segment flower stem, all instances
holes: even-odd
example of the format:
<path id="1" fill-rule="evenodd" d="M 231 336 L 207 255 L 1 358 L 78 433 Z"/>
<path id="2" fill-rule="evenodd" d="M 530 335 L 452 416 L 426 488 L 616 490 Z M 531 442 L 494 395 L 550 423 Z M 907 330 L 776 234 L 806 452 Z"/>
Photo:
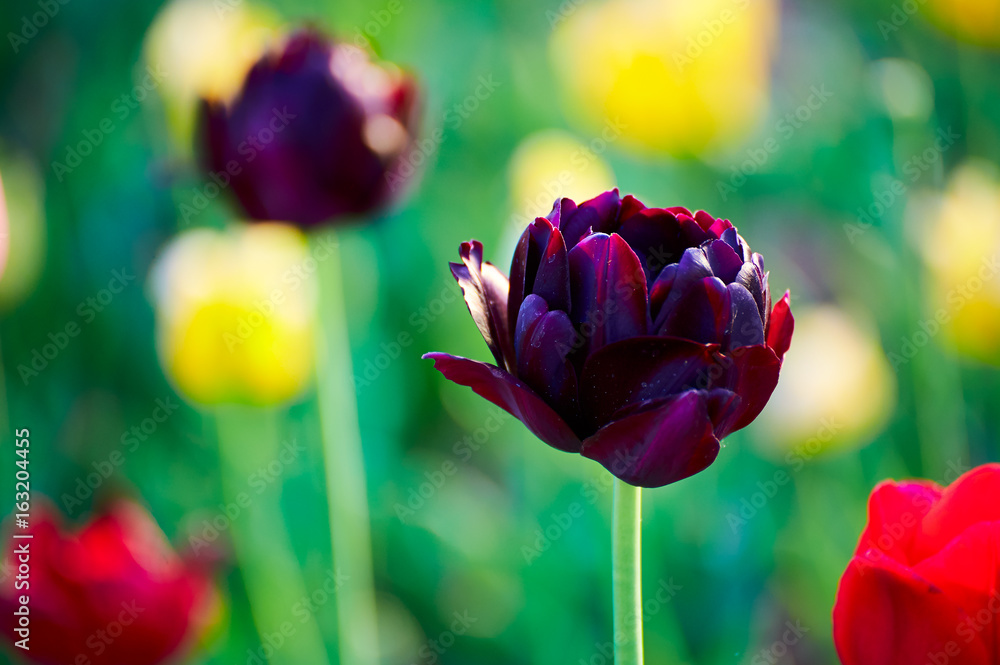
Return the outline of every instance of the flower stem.
<path id="1" fill-rule="evenodd" d="M 641 569 L 641 489 L 616 478 L 614 488 L 613 541 L 612 564 L 614 642 L 615 648 L 615 665 L 641 665 L 643 661 Z"/>
<path id="2" fill-rule="evenodd" d="M 249 481 L 259 468 L 273 464 L 280 454 L 280 436 L 276 415 L 270 411 L 232 405 L 218 407 L 215 417 L 222 468 L 223 491 L 227 504 L 227 518 L 254 621 L 263 644 L 263 636 L 281 632 L 282 626 L 293 620 L 293 608 L 308 592 L 287 531 L 280 506 L 280 484 L 259 495 L 251 490 Z M 315 619 L 310 617 L 268 659 L 272 665 L 328 662 L 324 641 Z"/>
<path id="3" fill-rule="evenodd" d="M 344 286 L 338 242 L 322 245 L 315 254 L 330 257 L 319 262 L 319 333 L 317 337 L 317 392 L 324 453 L 331 538 L 335 568 L 348 579 L 337 595 L 337 606 L 340 660 L 341 665 L 378 665 L 377 629 L 367 489 L 343 290 Z M 319 238 L 314 236 L 312 241 L 318 244 Z"/>

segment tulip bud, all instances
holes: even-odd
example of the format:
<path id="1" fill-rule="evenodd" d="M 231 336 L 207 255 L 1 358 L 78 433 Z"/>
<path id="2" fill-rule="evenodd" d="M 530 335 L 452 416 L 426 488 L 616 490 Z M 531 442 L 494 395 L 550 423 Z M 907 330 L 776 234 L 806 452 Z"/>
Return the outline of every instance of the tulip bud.
<path id="1" fill-rule="evenodd" d="M 720 439 L 756 419 L 774 389 L 793 326 L 788 293 L 773 307 L 762 257 L 752 251 L 730 222 L 683 208 L 648 208 L 630 195 L 621 200 L 616 189 L 578 205 L 566 198 L 557 201 L 550 215 L 536 219 L 522 234 L 512 261 L 509 279 L 483 258 L 483 246 L 476 240 L 461 244 L 462 264 L 450 264 L 473 318 L 496 359 L 496 366 L 439 353 L 427 354 L 447 379 L 466 386 L 519 418 L 538 437 L 555 448 L 593 458 L 622 480 L 637 486 L 655 487 L 678 481 L 708 467 L 718 455 Z"/>
<path id="2" fill-rule="evenodd" d="M 401 191 L 413 168 L 401 168 L 402 158 L 411 144 L 416 120 L 417 93 L 414 81 L 394 67 L 371 62 L 365 52 L 353 45 L 330 42 L 315 32 L 303 31 L 291 36 L 280 52 L 267 53 L 252 67 L 235 98 L 227 100 L 208 99 L 202 104 L 203 148 L 206 168 L 217 178 L 227 182 L 249 218 L 259 220 L 280 220 L 308 226 L 332 219 L 373 213 L 386 205 Z"/>
<path id="3" fill-rule="evenodd" d="M 315 287 L 313 276 L 318 258 L 309 255 L 303 234 L 288 225 L 260 224 L 221 232 L 203 229 L 183 233 L 167 247 L 152 270 L 156 301 L 158 346 L 162 367 L 180 392 L 194 402 L 206 405 L 222 403 L 276 404 L 297 396 L 310 382 L 314 367 Z"/>

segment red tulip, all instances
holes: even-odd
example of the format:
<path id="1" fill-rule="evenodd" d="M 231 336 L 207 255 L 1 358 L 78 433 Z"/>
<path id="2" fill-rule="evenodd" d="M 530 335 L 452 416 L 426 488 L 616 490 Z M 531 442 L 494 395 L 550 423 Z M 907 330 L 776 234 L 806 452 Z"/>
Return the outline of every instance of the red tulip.
<path id="1" fill-rule="evenodd" d="M 1 586 L 0 611 L 8 628 L 3 633 L 14 644 L 26 636 L 16 634 L 14 617 L 24 595 L 28 599 L 28 650 L 13 649 L 25 658 L 44 665 L 155 665 L 181 653 L 204 622 L 213 591 L 206 577 L 183 562 L 168 546 L 162 533 L 146 510 L 133 503 L 120 501 L 98 515 L 77 532 L 68 532 L 56 517 L 56 510 L 35 504 L 28 531 L 17 529 L 16 534 L 31 534 L 33 538 L 10 539 L 13 554 L 8 560 L 9 579 Z M 27 574 L 17 569 L 27 557 Z M 27 546 L 28 555 L 24 557 L 17 548 Z"/>
<path id="2" fill-rule="evenodd" d="M 844 665 L 1000 665 L 1000 464 L 991 464 L 971 470 L 945 489 L 929 481 L 885 482 L 876 487 L 869 500 L 869 520 L 853 558 L 842 578 L 833 613 L 833 629 L 837 650 Z"/>

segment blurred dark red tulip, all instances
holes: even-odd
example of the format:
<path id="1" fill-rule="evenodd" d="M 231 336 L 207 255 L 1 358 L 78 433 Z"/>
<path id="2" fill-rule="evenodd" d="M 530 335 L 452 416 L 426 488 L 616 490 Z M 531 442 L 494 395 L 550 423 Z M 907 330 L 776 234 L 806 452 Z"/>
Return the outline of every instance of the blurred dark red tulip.
<path id="1" fill-rule="evenodd" d="M 230 187 L 249 218 L 311 225 L 342 217 L 372 213 L 387 204 L 401 191 L 414 166 L 404 162 L 416 122 L 417 93 L 413 80 L 393 67 L 372 63 L 363 51 L 351 45 L 331 42 L 312 30 L 293 34 L 279 53 L 268 53 L 252 67 L 234 101 L 206 100 L 202 107 L 203 152 L 212 180 L 221 188 Z"/>
<path id="2" fill-rule="evenodd" d="M 1000 665 L 1000 468 L 1000 464 L 990 464 L 971 470 L 945 489 L 928 481 L 883 482 L 870 494 L 868 523 L 840 584 L 833 613 L 834 640 L 843 665 Z"/>
<path id="3" fill-rule="evenodd" d="M 14 633 L 14 615 L 22 595 L 29 596 L 29 650 L 14 649 L 21 657 L 43 665 L 154 665 L 181 654 L 206 621 L 215 593 L 206 577 L 180 560 L 166 543 L 163 534 L 145 509 L 123 500 L 107 508 L 76 533 L 65 530 L 54 509 L 34 504 L 29 530 L 15 529 L 16 534 L 33 534 L 32 539 L 11 539 L 10 576 L 0 590 L 0 612 L 6 617 L 4 634 L 11 645 L 24 637 Z M 17 547 L 28 546 L 28 586 L 16 589 L 14 583 L 20 561 Z"/>
<path id="4" fill-rule="evenodd" d="M 494 355 L 496 366 L 442 353 L 426 354 L 447 378 L 467 387 L 516 416 L 537 436 L 555 448 L 593 458 L 624 481 L 637 486 L 657 488 L 702 471 L 716 459 L 722 437 L 750 423 L 762 410 L 777 383 L 781 362 L 791 340 L 793 324 L 787 293 L 772 309 L 768 281 L 760 254 L 753 253 L 730 222 L 682 208 L 648 208 L 630 195 L 621 200 L 614 189 L 579 205 L 568 199 L 557 201 L 550 215 L 536 219 L 520 237 L 508 278 L 482 258 L 482 245 L 476 240 L 461 244 L 462 264 L 450 264 L 474 319 Z"/>

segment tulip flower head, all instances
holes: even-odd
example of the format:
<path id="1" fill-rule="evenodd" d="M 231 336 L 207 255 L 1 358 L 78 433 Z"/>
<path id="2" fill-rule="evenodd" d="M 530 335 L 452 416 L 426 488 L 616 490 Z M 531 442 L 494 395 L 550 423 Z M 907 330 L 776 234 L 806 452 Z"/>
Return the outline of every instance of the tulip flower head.
<path id="1" fill-rule="evenodd" d="M 417 96 L 414 81 L 396 68 L 371 62 L 365 52 L 351 45 L 332 43 L 315 32 L 305 31 L 292 35 L 279 52 L 268 52 L 252 67 L 235 99 L 207 101 L 203 104 L 203 134 L 206 166 L 217 180 L 228 183 L 248 217 L 258 220 L 279 220 L 309 226 L 332 219 L 371 213 L 385 206 L 399 194 L 413 167 L 402 160 L 411 143 L 416 118 Z"/>
<path id="2" fill-rule="evenodd" d="M 834 642 L 843 665 L 908 665 L 930 663 L 951 663 L 965 665 L 996 665 L 1000 655 L 1000 464 L 990 464 L 971 470 L 944 489 L 931 481 L 885 482 L 876 487 L 870 496 L 868 522 L 840 584 L 833 613 Z"/>
<path id="3" fill-rule="evenodd" d="M 42 665 L 65 665 L 84 662 L 93 665 L 155 665 L 179 656 L 205 626 L 213 608 L 214 592 L 206 576 L 180 559 L 170 548 L 151 515 L 137 505 L 122 500 L 96 516 L 78 532 L 67 531 L 52 507 L 36 504 L 28 531 L 18 529 L 18 534 L 32 534 L 32 539 L 11 539 L 10 565 L 18 565 L 17 546 L 28 543 L 30 554 L 30 591 L 16 590 L 12 580 L 0 590 L 0 604 L 6 617 L 14 616 L 21 595 L 29 595 L 30 622 L 28 649 L 16 651 L 32 662 Z M 7 621 L 4 635 L 11 644 L 23 638 L 14 632 L 16 621 Z"/>
<path id="4" fill-rule="evenodd" d="M 178 390 L 190 400 L 203 405 L 226 403 L 265 405 L 281 403 L 298 395 L 310 382 L 314 368 L 315 286 L 308 269 L 316 270 L 315 259 L 309 255 L 303 234 L 289 225 L 261 224 L 234 228 L 225 232 L 203 229 L 183 233 L 169 245 L 152 270 L 157 310 L 157 337 L 162 366 Z"/>
<path id="5" fill-rule="evenodd" d="M 637 486 L 656 487 L 681 480 L 706 468 L 717 458 L 722 437 L 749 424 L 761 412 L 776 384 L 782 360 L 791 340 L 793 325 L 788 293 L 773 306 L 761 255 L 753 253 L 729 221 L 681 208 L 648 208 L 630 195 L 621 200 L 616 189 L 579 204 L 561 198 L 548 216 L 537 218 L 522 234 L 512 261 L 509 279 L 483 258 L 483 247 L 477 240 L 461 244 L 462 263 L 450 264 L 473 318 L 497 361 L 494 365 L 440 353 L 427 354 L 447 379 L 465 386 L 519 418 L 538 437 L 555 448 L 595 459 L 623 481 Z"/>

